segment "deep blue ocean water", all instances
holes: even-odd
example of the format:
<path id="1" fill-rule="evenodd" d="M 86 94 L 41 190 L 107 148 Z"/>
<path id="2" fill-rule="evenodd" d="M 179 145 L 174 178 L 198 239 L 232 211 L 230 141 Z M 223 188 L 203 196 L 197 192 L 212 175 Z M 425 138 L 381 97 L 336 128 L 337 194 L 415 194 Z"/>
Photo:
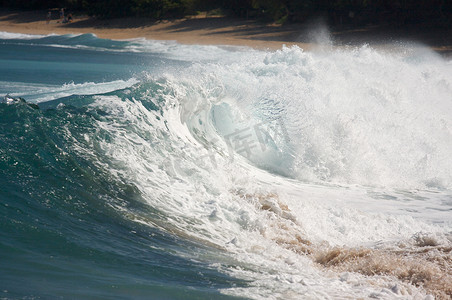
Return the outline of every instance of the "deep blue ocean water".
<path id="1" fill-rule="evenodd" d="M 337 247 L 380 249 L 417 252 L 420 247 L 437 247 L 434 254 L 446 263 L 452 253 L 442 251 L 452 244 L 452 159 L 452 63 L 422 47 L 409 46 L 392 52 L 377 51 L 367 46 L 335 51 L 327 45 L 310 53 L 294 47 L 272 52 L 230 47 L 186 46 L 175 43 L 140 40 L 118 41 L 100 39 L 91 34 L 36 36 L 2 33 L 0 37 L 0 194 L 0 299 L 218 299 L 241 298 L 266 299 L 341 299 L 345 298 L 416 299 L 435 292 L 387 273 L 370 279 L 358 271 L 327 270 L 315 261 L 327 249 Z"/>

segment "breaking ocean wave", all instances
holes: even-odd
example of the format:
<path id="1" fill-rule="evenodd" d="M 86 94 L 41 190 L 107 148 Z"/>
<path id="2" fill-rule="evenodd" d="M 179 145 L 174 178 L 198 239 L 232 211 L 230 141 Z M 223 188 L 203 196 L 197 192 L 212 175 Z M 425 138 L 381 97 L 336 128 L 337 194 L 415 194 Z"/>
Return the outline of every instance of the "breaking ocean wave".
<path id="1" fill-rule="evenodd" d="M 42 297 L 205 298 L 213 297 L 263 299 L 346 299 L 367 298 L 390 299 L 448 299 L 452 292 L 451 254 L 452 162 L 449 156 L 452 149 L 452 63 L 428 51 L 385 52 L 368 46 L 307 52 L 295 46 L 274 51 L 206 46 L 190 46 L 141 40 L 125 41 L 100 40 L 93 35 L 2 37 L 5 54 L 0 65 L 11 75 L 0 77 L 3 94 L 38 104 L 38 110 L 20 101 L 0 104 L 0 170 L 4 185 L 0 193 L 2 216 L 0 250 L 5 261 L 0 277 L 2 298 Z M 18 55 L 23 52 L 31 53 L 27 58 Z"/>

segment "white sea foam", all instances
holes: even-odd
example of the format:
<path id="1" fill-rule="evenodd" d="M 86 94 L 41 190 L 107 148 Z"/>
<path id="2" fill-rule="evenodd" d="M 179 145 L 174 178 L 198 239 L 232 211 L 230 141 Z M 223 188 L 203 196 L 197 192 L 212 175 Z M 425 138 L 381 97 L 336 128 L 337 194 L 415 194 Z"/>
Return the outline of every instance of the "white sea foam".
<path id="1" fill-rule="evenodd" d="M 128 100 L 114 96 L 96 96 L 91 108 L 107 112 L 97 122 L 96 134 L 86 139 L 86 143 L 101 153 L 96 159 L 114 176 L 135 184 L 148 204 L 167 215 L 162 221 L 135 215 L 122 207 L 126 216 L 134 220 L 218 249 L 218 258 L 180 251 L 179 256 L 209 261 L 212 268 L 250 281 L 248 287 L 226 289 L 225 293 L 257 299 L 322 299 L 337 298 L 422 299 L 429 293 L 438 293 L 447 288 L 426 283 L 425 290 L 388 266 L 399 265 L 401 270 L 418 270 L 423 277 L 438 266 L 420 253 L 421 249 L 438 258 L 451 256 L 440 251 L 452 245 L 450 220 L 452 175 L 451 170 L 452 71 L 450 63 L 430 53 L 388 54 L 367 47 L 311 53 L 294 47 L 272 52 L 249 50 L 231 51 L 226 55 L 218 48 L 212 48 L 208 62 L 199 60 L 187 69 L 157 79 L 152 77 L 131 87 Z M 252 131 L 263 122 L 267 125 L 276 120 L 281 121 L 288 137 L 266 139 L 265 150 L 258 151 L 263 142 L 256 140 L 254 151 L 242 155 L 228 137 L 237 130 Z M 174 45 L 174 51 L 162 46 L 158 51 L 181 57 L 185 55 L 177 52 L 191 47 Z M 161 110 L 149 111 L 143 103 L 150 100 Z M 82 155 L 95 156 L 84 145 L 79 148 Z M 427 269 L 409 263 L 420 260 Z M 451 277 L 446 265 L 445 278 Z"/>
<path id="2" fill-rule="evenodd" d="M 135 84 L 139 81 L 134 78 L 127 80 L 117 80 L 109 82 L 99 82 L 101 83 L 88 82 L 79 84 L 71 83 L 66 83 L 61 86 L 57 86 L 41 84 L 26 84 L 18 82 L 17 83 L 11 82 L 0 82 L 3 90 L 18 91 L 21 91 L 8 93 L 14 97 L 23 97 L 27 99 L 27 101 L 38 103 L 52 100 L 74 95 L 92 95 L 106 93 L 126 88 Z"/>
<path id="3" fill-rule="evenodd" d="M 2 31 L 0 31 L 0 39 L 21 39 L 26 40 L 37 39 L 49 36 L 53 36 L 55 34 L 45 35 L 34 35 L 30 34 L 14 33 Z"/>
<path id="4" fill-rule="evenodd" d="M 296 156 L 290 167 L 291 177 L 312 181 L 346 183 L 402 188 L 447 188 L 452 186 L 452 161 L 448 158 L 452 148 L 451 122 L 452 108 L 452 68 L 444 60 L 432 54 L 414 54 L 406 56 L 378 52 L 366 46 L 351 50 L 316 53 L 307 53 L 296 47 L 265 54 L 253 54 L 240 59 L 237 64 L 207 66 L 203 72 L 215 77 L 224 88 L 224 97 L 229 98 L 246 113 L 257 121 L 268 118 L 281 117 L 286 126 Z"/>
<path id="5" fill-rule="evenodd" d="M 306 256 L 286 248 L 283 243 L 285 238 L 289 239 L 297 234 L 306 236 L 314 243 L 325 243 L 329 245 L 370 246 L 378 242 L 408 239 L 419 231 L 432 232 L 443 232 L 440 228 L 409 217 L 398 217 L 377 213 L 361 212 L 346 205 L 335 198 L 349 194 L 357 198 L 363 190 L 349 191 L 331 187 L 311 186 L 285 180 L 250 166 L 238 156 L 234 165 L 230 165 L 227 161 L 217 157 L 218 168 L 214 168 L 208 161 L 200 161 L 198 157 L 209 154 L 191 136 L 186 127 L 180 121 L 180 107 L 176 106 L 165 113 L 169 132 L 165 127 L 164 121 L 157 122 L 155 113 L 148 111 L 136 101 L 122 101 L 115 96 L 101 96 L 92 106 L 107 111 L 110 116 L 108 120 L 99 123 L 99 129 L 113 137 L 113 142 L 93 137 L 92 142 L 100 145 L 109 159 L 111 172 L 136 183 L 151 206 L 157 207 L 167 214 L 167 222 L 156 224 L 154 220 L 141 217 L 139 221 L 208 245 L 213 244 L 228 251 L 235 258 L 232 264 L 219 258 L 219 264 L 211 266 L 231 275 L 253 281 L 248 289 L 232 289 L 224 292 L 259 299 L 297 298 L 302 297 L 322 298 L 335 297 L 364 297 L 381 293 L 382 288 L 390 289 L 394 279 L 380 277 L 370 280 L 357 274 L 351 274 L 346 278 L 323 271 Z M 270 211 L 257 209 L 256 202 L 258 197 L 270 192 L 280 194 L 279 199 L 288 205 L 297 220 L 297 224 Z M 413 296 L 420 291 L 400 283 Z M 234 189 L 240 189 L 251 195 L 248 200 Z M 390 299 L 401 295 L 391 292 L 382 299 Z M 179 253 L 189 257 L 196 254 Z M 168 157 L 161 153 L 172 153 Z M 132 126 L 133 134 L 129 131 Z"/>

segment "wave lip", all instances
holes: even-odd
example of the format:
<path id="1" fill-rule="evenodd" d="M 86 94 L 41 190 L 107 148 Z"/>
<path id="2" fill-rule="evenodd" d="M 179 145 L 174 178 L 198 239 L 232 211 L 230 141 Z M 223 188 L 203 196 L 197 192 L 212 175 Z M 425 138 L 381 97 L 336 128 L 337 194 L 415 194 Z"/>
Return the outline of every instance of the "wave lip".
<path id="1" fill-rule="evenodd" d="M 0 39 L 14 39 L 29 40 L 38 39 L 50 36 L 54 36 L 55 34 L 44 35 L 30 34 L 14 33 L 2 31 L 0 31 Z"/>
<path id="2" fill-rule="evenodd" d="M 26 98 L 33 102 L 38 103 L 62 98 L 75 95 L 92 95 L 108 93 L 127 88 L 139 82 L 134 77 L 127 80 L 117 80 L 109 82 L 101 82 L 99 83 L 89 82 L 78 84 L 72 83 L 68 83 L 61 86 L 51 86 L 43 85 L 32 91 L 29 91 L 25 93 L 11 93 L 12 96 L 18 96 Z"/>

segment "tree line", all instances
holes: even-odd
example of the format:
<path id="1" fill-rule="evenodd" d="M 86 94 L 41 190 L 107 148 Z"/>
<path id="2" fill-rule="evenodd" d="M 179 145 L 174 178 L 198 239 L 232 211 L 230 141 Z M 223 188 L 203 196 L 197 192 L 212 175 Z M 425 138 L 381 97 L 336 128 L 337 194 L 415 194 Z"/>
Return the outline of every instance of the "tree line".
<path id="1" fill-rule="evenodd" d="M 155 19 L 164 19 L 192 15 L 204 11 L 219 9 L 226 14 L 245 18 L 284 23 L 285 22 L 301 22 L 314 17 L 321 17 L 326 18 L 330 24 L 347 24 L 358 25 L 386 23 L 400 25 L 426 23 L 448 26 L 452 26 L 452 0 L 0 0 L 1 6 L 5 8 L 20 9 L 37 9 L 64 8 L 102 18 L 128 17 L 132 16 L 147 17 Z"/>

